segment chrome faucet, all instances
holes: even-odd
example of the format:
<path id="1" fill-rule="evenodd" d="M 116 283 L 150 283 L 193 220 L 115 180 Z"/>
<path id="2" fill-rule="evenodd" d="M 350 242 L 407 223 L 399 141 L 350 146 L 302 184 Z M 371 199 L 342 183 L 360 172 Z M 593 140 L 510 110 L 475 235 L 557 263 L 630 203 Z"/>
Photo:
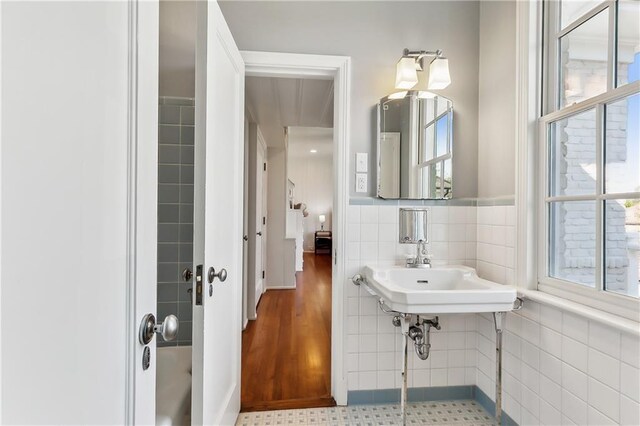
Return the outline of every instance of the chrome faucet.
<path id="1" fill-rule="evenodd" d="M 417 248 L 415 257 L 409 257 L 406 262 L 406 267 L 411 268 L 430 268 L 431 266 L 430 256 L 427 253 L 425 240 L 418 241 L 416 246 Z"/>

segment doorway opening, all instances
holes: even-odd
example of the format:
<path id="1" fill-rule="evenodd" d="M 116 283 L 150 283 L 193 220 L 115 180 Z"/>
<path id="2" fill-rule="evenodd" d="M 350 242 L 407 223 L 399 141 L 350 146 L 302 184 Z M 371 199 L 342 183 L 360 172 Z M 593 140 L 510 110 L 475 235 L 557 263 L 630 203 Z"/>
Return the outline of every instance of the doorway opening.
<path id="1" fill-rule="evenodd" d="M 159 5 L 158 143 L 157 170 L 158 174 L 157 197 L 157 323 L 163 322 L 168 315 L 176 316 L 179 324 L 177 336 L 168 342 L 158 335 L 156 358 L 156 424 L 179 425 L 191 423 L 193 312 L 194 240 L 195 156 L 195 129 L 196 104 L 195 82 L 196 2 L 184 2 L 162 1 Z"/>
<path id="2" fill-rule="evenodd" d="M 248 76 L 245 81 L 246 128 L 245 141 L 245 234 L 247 243 L 245 263 L 244 303 L 242 365 L 241 405 L 242 411 L 329 406 L 335 405 L 331 388 L 332 258 L 333 249 L 334 151 L 333 118 L 334 91 L 333 80 L 325 79 Z"/>

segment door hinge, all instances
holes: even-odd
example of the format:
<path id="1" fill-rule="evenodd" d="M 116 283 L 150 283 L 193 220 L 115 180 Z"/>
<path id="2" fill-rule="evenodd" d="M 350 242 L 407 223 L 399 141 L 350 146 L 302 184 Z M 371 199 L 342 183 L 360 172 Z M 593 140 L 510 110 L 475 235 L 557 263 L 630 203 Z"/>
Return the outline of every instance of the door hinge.
<path id="1" fill-rule="evenodd" d="M 263 164 L 263 170 L 266 171 L 267 170 L 267 166 L 266 162 L 264 163 Z"/>
<path id="2" fill-rule="evenodd" d="M 266 217 L 263 216 L 263 222 L 262 220 L 263 225 L 266 225 Z"/>
<path id="3" fill-rule="evenodd" d="M 334 249 L 334 265 L 337 265 L 337 249 Z"/>
<path id="4" fill-rule="evenodd" d="M 262 274 L 262 279 L 266 278 L 265 277 L 265 272 L 263 269 Z"/>

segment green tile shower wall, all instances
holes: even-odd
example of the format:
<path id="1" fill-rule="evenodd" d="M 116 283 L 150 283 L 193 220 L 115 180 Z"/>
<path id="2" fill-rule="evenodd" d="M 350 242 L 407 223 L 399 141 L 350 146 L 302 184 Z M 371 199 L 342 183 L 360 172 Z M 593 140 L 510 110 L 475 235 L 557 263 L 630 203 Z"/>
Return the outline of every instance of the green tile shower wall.
<path id="1" fill-rule="evenodd" d="M 181 280 L 181 271 L 187 266 L 191 267 L 193 251 L 193 238 L 194 126 L 194 101 L 190 98 L 160 97 L 159 103 L 158 164 L 158 225 L 157 316 L 160 322 L 168 314 L 174 314 L 179 318 L 180 326 L 177 339 L 173 342 L 158 341 L 158 346 L 191 345 L 192 317 L 192 306 L 188 290 L 191 286 Z"/>

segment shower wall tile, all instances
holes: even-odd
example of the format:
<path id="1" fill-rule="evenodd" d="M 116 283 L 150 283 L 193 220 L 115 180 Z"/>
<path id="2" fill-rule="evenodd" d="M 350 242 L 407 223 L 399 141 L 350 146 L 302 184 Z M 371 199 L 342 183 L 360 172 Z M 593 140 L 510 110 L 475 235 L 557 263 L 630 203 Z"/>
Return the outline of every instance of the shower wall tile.
<path id="1" fill-rule="evenodd" d="M 159 102 L 158 179 L 158 276 L 157 293 L 158 307 L 157 311 L 160 322 L 166 315 L 173 314 L 178 317 L 180 325 L 178 337 L 175 342 L 159 342 L 158 345 L 191 345 L 192 315 L 192 304 L 189 290 L 192 284 L 183 282 L 180 274 L 186 266 L 192 269 L 193 247 L 193 175 L 194 153 L 193 141 L 194 133 L 194 99 L 184 98 L 160 97 Z"/>

